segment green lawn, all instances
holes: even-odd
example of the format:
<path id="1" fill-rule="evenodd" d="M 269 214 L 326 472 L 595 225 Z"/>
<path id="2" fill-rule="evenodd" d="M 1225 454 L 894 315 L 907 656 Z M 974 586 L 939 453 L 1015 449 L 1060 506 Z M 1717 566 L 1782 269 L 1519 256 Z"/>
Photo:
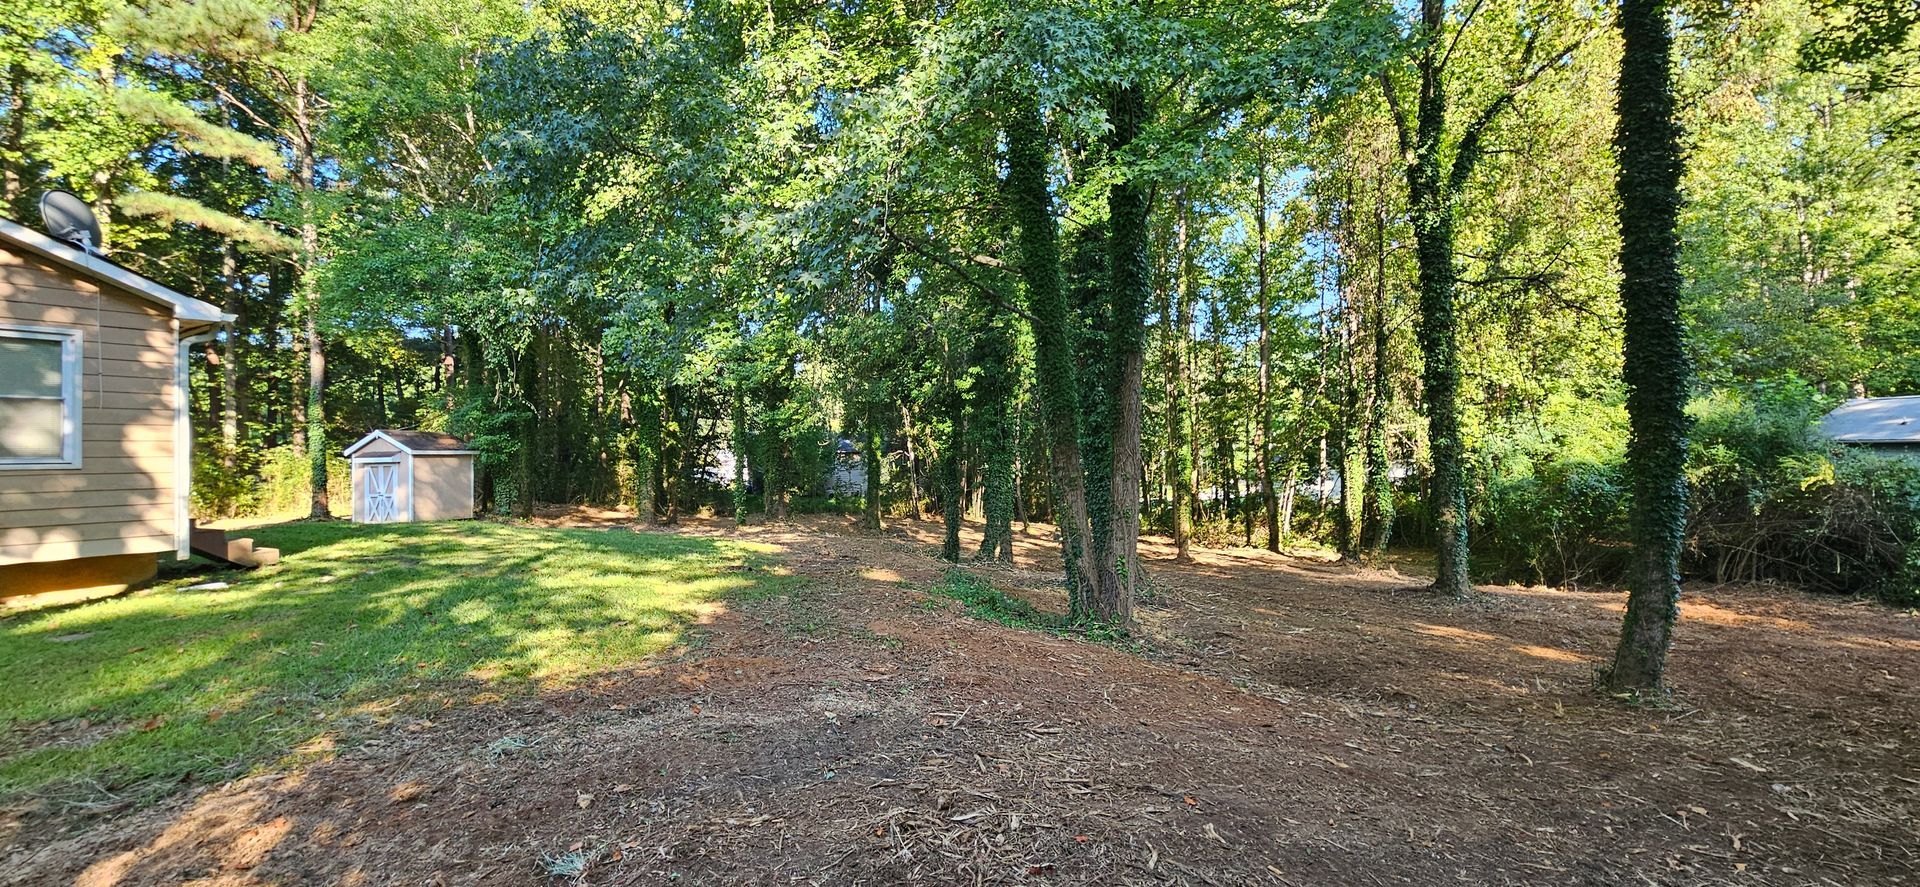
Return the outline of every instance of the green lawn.
<path id="1" fill-rule="evenodd" d="M 123 597 L 0 620 L 0 802 L 30 794 L 163 793 L 182 778 L 223 779 L 290 754 L 314 751 L 381 718 L 486 694 L 526 693 L 625 665 L 673 645 L 689 627 L 724 608 L 729 597 L 771 593 L 784 581 L 754 564 L 760 547 L 729 541 L 611 531 L 532 529 L 480 522 L 369 527 L 343 523 L 292 524 L 249 531 L 261 544 L 282 549 L 283 565 L 252 572 L 215 572 Z M 227 589 L 191 591 L 186 586 L 207 580 L 232 583 Z"/>

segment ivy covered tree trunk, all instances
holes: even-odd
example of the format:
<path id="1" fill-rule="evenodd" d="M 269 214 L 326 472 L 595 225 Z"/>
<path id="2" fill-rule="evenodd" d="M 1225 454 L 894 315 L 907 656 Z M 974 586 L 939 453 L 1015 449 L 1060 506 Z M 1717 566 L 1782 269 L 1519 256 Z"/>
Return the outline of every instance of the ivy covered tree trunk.
<path id="1" fill-rule="evenodd" d="M 1072 614 L 1086 614 L 1095 587 L 1087 546 L 1091 534 L 1079 436 L 1080 409 L 1071 314 L 1062 280 L 1057 234 L 1048 182 L 1048 146 L 1041 112 L 1031 97 L 1016 97 L 1006 124 L 1007 200 L 1018 234 L 1018 269 L 1024 281 L 1035 341 L 1037 383 L 1044 436 L 1050 454 L 1053 481 L 1058 501 L 1058 522 Z"/>
<path id="2" fill-rule="evenodd" d="M 1109 230 L 1110 348 L 1112 371 L 1111 487 L 1107 530 L 1100 545 L 1099 589 L 1083 618 L 1120 628 L 1131 624 L 1133 601 L 1144 580 L 1138 557 L 1139 519 L 1142 479 L 1141 429 L 1144 357 L 1144 319 L 1151 288 L 1148 187 L 1129 176 L 1113 183 L 1108 190 Z M 1114 156 L 1124 156 L 1140 133 L 1146 118 L 1145 99 L 1137 83 L 1116 88 L 1109 99 L 1109 149 Z"/>
<path id="3" fill-rule="evenodd" d="M 1341 369 L 1338 390 L 1339 417 L 1330 435 L 1330 447 L 1340 483 L 1335 523 L 1337 548 L 1343 558 L 1357 558 L 1360 550 L 1364 518 L 1364 502 L 1368 492 L 1364 470 L 1364 413 L 1359 394 L 1356 339 L 1354 328 L 1358 316 L 1347 299 L 1342 311 Z"/>
<path id="4" fill-rule="evenodd" d="M 1619 158 L 1617 189 L 1620 209 L 1624 363 L 1630 430 L 1627 459 L 1632 486 L 1630 525 L 1633 549 L 1628 576 L 1629 596 L 1622 635 L 1606 680 L 1616 690 L 1660 690 L 1679 599 L 1679 561 L 1687 509 L 1686 466 L 1689 424 L 1685 409 L 1691 373 L 1679 309 L 1680 285 L 1678 227 L 1682 165 L 1671 81 L 1671 44 L 1665 0 L 1622 0 L 1619 21 L 1624 41 L 1618 90 L 1619 114 L 1616 142 Z"/>
<path id="5" fill-rule="evenodd" d="M 941 559 L 951 562 L 958 562 L 961 554 L 960 532 L 964 502 L 964 495 L 961 482 L 960 435 L 957 430 L 948 435 L 938 459 L 939 482 L 943 521 L 943 538 Z"/>
<path id="6" fill-rule="evenodd" d="M 883 472 L 884 428 L 879 418 L 883 413 L 883 406 L 870 404 L 865 408 L 862 462 L 865 471 L 866 489 L 863 498 L 863 525 L 868 531 L 878 533 L 883 529 Z"/>
<path id="7" fill-rule="evenodd" d="M 747 522 L 750 499 L 748 488 L 749 473 L 748 454 L 750 449 L 747 404 L 744 385 L 736 381 L 731 387 L 731 414 L 732 430 L 729 444 L 733 454 L 733 466 L 731 495 L 734 513 L 734 521 L 737 526 L 744 526 Z"/>
<path id="8" fill-rule="evenodd" d="M 681 498 L 680 479 L 686 474 L 682 469 L 687 447 L 683 437 L 688 424 L 684 419 L 684 392 L 681 387 L 670 382 L 663 386 L 664 394 L 660 408 L 660 441 L 658 460 L 662 470 L 661 501 L 657 521 L 661 526 L 677 524 L 679 503 Z"/>
<path id="9" fill-rule="evenodd" d="M 973 389 L 973 406 L 970 431 L 983 463 L 982 500 L 985 527 L 978 557 L 1012 563 L 1012 524 L 1016 498 L 1014 469 L 1017 440 L 1011 419 L 1016 369 L 1013 330 L 1003 312 L 988 308 L 991 313 L 982 325 L 976 341 L 974 362 L 981 373 Z"/>
<path id="10" fill-rule="evenodd" d="M 1455 208 L 1450 179 L 1461 177 L 1471 160 L 1464 148 L 1451 167 L 1442 158 L 1447 113 L 1439 35 L 1443 32 L 1446 14 L 1443 0 L 1422 0 L 1423 25 L 1431 36 L 1420 63 L 1421 81 L 1412 132 L 1411 159 L 1407 169 L 1410 220 L 1415 236 L 1419 309 L 1415 332 L 1423 359 L 1422 382 L 1433 468 L 1428 498 L 1437 541 L 1435 592 L 1461 598 L 1472 592 L 1470 580 L 1464 443 L 1459 419 L 1458 319 L 1456 315 Z"/>
<path id="11" fill-rule="evenodd" d="M 791 476 L 792 458 L 792 431 L 787 426 L 786 411 L 792 391 L 795 357 L 790 355 L 781 358 L 766 388 L 766 423 L 762 433 L 763 495 L 765 515 L 768 522 L 784 521 L 789 517 L 788 488 L 794 482 Z"/>
<path id="12" fill-rule="evenodd" d="M 632 407 L 635 426 L 632 431 L 632 457 L 634 468 L 634 507 L 637 520 L 656 523 L 659 513 L 656 492 L 656 480 L 661 452 L 660 406 L 651 384 L 641 383 L 634 394 Z"/>
<path id="13" fill-rule="evenodd" d="M 1466 596 L 1471 590 L 1468 568 L 1468 535 L 1464 456 L 1458 412 L 1460 387 L 1454 290 L 1452 207 L 1435 206 L 1435 195 L 1423 194 L 1413 215 L 1419 260 L 1420 318 L 1415 327 L 1424 361 L 1422 380 L 1433 466 L 1429 495 L 1437 542 L 1435 591 L 1452 596 Z"/>

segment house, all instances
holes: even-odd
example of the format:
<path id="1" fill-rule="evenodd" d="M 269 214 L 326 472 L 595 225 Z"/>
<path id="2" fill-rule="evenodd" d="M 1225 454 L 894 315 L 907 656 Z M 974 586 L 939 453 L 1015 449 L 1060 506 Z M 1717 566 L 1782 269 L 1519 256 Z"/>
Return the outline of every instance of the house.
<path id="1" fill-rule="evenodd" d="M 853 442 L 843 437 L 835 439 L 833 464 L 828 469 L 824 482 L 826 494 L 834 496 L 865 496 L 868 486 L 868 481 L 864 456 Z"/>
<path id="2" fill-rule="evenodd" d="M 1819 430 L 1822 435 L 1837 442 L 1865 448 L 1889 455 L 1920 455 L 1920 396 L 1853 398 L 1837 407 L 1820 421 Z"/>
<path id="3" fill-rule="evenodd" d="M 154 577 L 160 556 L 188 557 L 192 541 L 188 511 L 191 435 L 187 398 L 189 346 L 208 339 L 233 317 L 64 241 L 0 218 L 0 599 L 46 591 L 101 592 L 120 590 Z"/>

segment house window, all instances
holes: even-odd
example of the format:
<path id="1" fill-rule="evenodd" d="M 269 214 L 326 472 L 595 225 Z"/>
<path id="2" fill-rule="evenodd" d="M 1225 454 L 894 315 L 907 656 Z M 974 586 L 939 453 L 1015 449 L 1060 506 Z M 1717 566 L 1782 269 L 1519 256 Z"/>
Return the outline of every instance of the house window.
<path id="1" fill-rule="evenodd" d="M 0 325 L 0 468 L 26 469 L 80 467 L 80 399 L 81 335 L 79 330 Z"/>

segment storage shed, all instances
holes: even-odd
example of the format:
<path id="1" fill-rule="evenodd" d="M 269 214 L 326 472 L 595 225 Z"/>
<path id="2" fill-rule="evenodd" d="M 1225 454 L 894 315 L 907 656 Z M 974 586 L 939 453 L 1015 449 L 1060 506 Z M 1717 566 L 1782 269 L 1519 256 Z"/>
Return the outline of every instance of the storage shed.
<path id="1" fill-rule="evenodd" d="M 343 452 L 351 463 L 352 518 L 355 523 L 378 523 L 470 519 L 474 510 L 474 452 L 460 439 L 443 433 L 406 430 L 375 429 Z"/>

